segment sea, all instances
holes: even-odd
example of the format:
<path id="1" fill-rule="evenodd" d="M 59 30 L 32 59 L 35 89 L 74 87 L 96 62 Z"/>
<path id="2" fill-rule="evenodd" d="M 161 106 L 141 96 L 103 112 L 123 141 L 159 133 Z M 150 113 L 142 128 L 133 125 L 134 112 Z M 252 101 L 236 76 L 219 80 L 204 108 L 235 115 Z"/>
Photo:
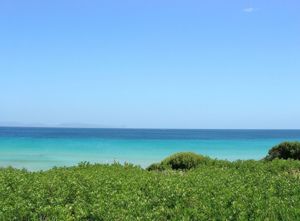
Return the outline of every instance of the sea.
<path id="1" fill-rule="evenodd" d="M 177 152 L 189 151 L 208 156 L 212 158 L 223 159 L 232 161 L 239 160 L 253 159 L 258 160 L 267 155 L 269 149 L 280 142 L 287 141 L 300 141 L 300 130 L 241 130 L 187 129 L 112 129 L 78 128 L 52 128 L 0 127 L 0 167 L 6 167 L 11 166 L 17 168 L 24 168 L 31 171 L 46 170 L 53 167 L 70 166 L 76 165 L 81 162 L 102 163 L 125 162 L 146 167 L 152 163 L 160 161 L 166 157 Z"/>

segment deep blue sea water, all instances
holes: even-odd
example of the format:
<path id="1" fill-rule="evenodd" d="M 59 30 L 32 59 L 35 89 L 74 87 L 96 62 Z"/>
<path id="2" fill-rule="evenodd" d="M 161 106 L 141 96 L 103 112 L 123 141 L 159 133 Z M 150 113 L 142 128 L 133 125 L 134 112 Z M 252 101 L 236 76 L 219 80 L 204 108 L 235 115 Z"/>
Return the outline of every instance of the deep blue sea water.
<path id="1" fill-rule="evenodd" d="M 266 155 L 268 150 L 273 146 L 283 141 L 300 141 L 300 130 L 186 130 L 174 129 L 170 130 L 158 129 L 88 129 L 54 128 L 26 128 L 0 127 L 0 166 L 10 166 L 32 170 L 48 169 L 54 166 L 66 166 L 75 165 L 82 161 L 105 163 L 111 163 L 115 161 L 138 164 L 144 167 L 154 162 L 158 162 L 170 154 L 181 151 L 191 151 L 215 158 L 232 160 L 243 159 L 260 159 Z"/>

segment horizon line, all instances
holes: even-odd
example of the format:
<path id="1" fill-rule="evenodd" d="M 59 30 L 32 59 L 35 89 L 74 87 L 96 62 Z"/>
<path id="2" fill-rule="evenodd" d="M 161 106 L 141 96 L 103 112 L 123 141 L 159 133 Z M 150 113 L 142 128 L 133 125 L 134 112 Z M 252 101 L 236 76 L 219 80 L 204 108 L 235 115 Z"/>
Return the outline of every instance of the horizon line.
<path id="1" fill-rule="evenodd" d="M 10 126 L 0 125 L 0 128 L 32 128 L 51 129 L 122 129 L 127 130 L 125 129 L 132 130 L 300 130 L 300 128 L 294 128 L 296 129 L 290 128 L 285 128 L 281 129 L 275 128 L 276 129 L 266 128 L 153 128 L 149 127 L 149 128 L 144 127 L 139 128 L 133 127 L 67 127 L 61 126 L 63 127 L 57 126 Z"/>

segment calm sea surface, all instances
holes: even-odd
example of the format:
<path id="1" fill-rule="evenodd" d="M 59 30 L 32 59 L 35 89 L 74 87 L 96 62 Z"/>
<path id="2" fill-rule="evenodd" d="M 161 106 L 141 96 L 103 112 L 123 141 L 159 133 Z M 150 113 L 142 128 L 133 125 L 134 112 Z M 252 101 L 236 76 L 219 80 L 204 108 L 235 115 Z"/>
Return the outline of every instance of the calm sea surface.
<path id="1" fill-rule="evenodd" d="M 48 169 L 54 166 L 66 166 L 75 165 L 82 161 L 109 163 L 116 161 L 138 164 L 144 167 L 154 162 L 158 162 L 170 154 L 181 151 L 191 151 L 215 158 L 232 160 L 243 159 L 259 159 L 265 156 L 269 148 L 283 141 L 300 141 L 300 130 L 176 130 L 144 129 L 77 129 L 55 128 L 14 128 L 0 127 L 0 166 L 10 166 L 32 170 Z"/>

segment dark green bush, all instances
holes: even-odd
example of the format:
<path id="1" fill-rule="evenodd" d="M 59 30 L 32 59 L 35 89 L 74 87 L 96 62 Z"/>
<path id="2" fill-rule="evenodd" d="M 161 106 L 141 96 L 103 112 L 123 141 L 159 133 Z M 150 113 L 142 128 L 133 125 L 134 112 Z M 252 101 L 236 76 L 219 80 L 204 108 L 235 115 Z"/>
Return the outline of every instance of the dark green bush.
<path id="1" fill-rule="evenodd" d="M 188 170 L 194 168 L 195 168 L 199 165 L 204 163 L 209 159 L 203 156 L 190 152 L 183 152 L 181 153 L 177 153 L 170 156 L 165 159 L 161 162 L 161 164 L 174 170 Z"/>
<path id="2" fill-rule="evenodd" d="M 273 147 L 273 148 L 269 150 L 268 154 L 265 159 L 268 160 L 272 160 L 277 158 L 280 159 L 289 159 L 300 160 L 300 142 L 285 142 Z"/>
<path id="3" fill-rule="evenodd" d="M 157 171 L 162 171 L 170 168 L 167 168 L 167 166 L 160 163 L 154 163 L 152 164 L 146 168 L 148 171 L 154 171 L 152 170 Z"/>

